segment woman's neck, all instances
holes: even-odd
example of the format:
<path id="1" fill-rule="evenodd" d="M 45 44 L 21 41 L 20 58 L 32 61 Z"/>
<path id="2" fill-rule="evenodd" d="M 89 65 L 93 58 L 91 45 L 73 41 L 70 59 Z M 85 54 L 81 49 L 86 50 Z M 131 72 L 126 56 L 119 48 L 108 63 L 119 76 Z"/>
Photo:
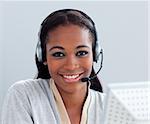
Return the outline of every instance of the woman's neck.
<path id="1" fill-rule="evenodd" d="M 82 109 L 84 103 L 87 96 L 87 90 L 88 92 L 87 85 L 86 85 L 79 91 L 77 91 L 72 93 L 68 93 L 62 90 L 59 90 L 59 87 L 58 89 L 62 98 L 63 101 L 66 108 L 67 109 L 73 109 L 71 108 L 78 109 Z"/>
<path id="2" fill-rule="evenodd" d="M 79 124 L 81 120 L 83 107 L 84 104 L 88 94 L 88 87 L 85 83 L 81 89 L 78 89 L 73 92 L 69 93 L 71 92 L 67 92 L 62 90 L 57 87 L 60 94 L 64 103 L 65 107 L 71 122 L 71 124 Z"/>

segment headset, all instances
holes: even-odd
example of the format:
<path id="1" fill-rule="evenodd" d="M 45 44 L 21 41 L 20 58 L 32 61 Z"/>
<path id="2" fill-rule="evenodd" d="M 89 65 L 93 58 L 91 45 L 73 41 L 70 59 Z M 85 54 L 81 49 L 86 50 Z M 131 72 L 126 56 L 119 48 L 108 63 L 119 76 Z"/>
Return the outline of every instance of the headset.
<path id="1" fill-rule="evenodd" d="M 60 9 L 62 10 L 58 10 L 52 13 L 47 17 L 45 19 L 42 23 L 41 26 L 39 33 L 39 40 L 37 44 L 36 51 L 36 55 L 38 62 L 42 63 L 44 62 L 43 58 L 44 52 L 41 45 L 43 44 L 41 43 L 45 41 L 41 41 L 43 40 L 42 35 L 44 34 L 43 31 L 44 33 L 44 28 L 47 28 L 48 23 L 52 16 L 59 14 L 58 15 L 60 14 L 58 13 L 62 13 L 66 14 L 68 12 L 76 12 L 81 14 L 83 18 L 87 19 L 91 24 L 92 25 L 92 29 L 93 30 L 89 29 L 94 36 L 94 43 L 92 47 L 93 55 L 93 61 L 97 63 L 100 57 L 101 54 L 101 63 L 100 61 L 101 66 L 100 69 L 102 68 L 103 54 L 103 50 L 100 46 L 100 44 L 97 39 L 98 39 L 97 36 L 97 34 L 95 24 L 91 18 L 86 14 L 83 12 L 79 10 L 73 9 Z M 100 71 L 99 69 L 98 73 Z"/>

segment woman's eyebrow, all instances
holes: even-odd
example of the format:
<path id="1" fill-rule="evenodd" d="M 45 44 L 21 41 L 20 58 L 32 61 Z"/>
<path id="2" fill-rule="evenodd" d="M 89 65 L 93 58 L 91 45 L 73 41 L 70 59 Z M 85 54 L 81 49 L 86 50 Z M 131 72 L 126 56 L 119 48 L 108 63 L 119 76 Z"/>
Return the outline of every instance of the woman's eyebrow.
<path id="1" fill-rule="evenodd" d="M 49 49 L 49 51 L 51 51 L 54 49 L 57 49 L 64 50 L 64 48 L 60 46 L 55 46 Z"/>
<path id="2" fill-rule="evenodd" d="M 89 46 L 85 45 L 80 45 L 76 47 L 76 49 L 83 48 L 91 48 Z"/>

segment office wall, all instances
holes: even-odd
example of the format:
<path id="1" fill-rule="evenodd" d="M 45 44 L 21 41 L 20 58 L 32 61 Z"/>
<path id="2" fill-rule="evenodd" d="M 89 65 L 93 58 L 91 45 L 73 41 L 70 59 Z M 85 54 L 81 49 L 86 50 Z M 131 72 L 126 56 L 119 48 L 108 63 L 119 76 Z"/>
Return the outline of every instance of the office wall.
<path id="1" fill-rule="evenodd" d="M 1 93 L 0 98 L 0 107 L 1 105 L 3 100 L 3 96 L 4 96 L 2 85 L 3 86 L 2 84 L 3 78 L 2 68 L 3 64 L 1 63 L 3 63 L 2 58 L 2 51 L 3 53 L 2 46 L 2 4 L 0 1 L 0 86 L 1 84 L 0 89 L 0 95 Z M 0 113 L 1 111 L 1 106 L 0 108 Z"/>
<path id="2" fill-rule="evenodd" d="M 131 1 L 123 2 L 89 2 L 80 2 L 82 1 L 74 2 L 62 2 L 56 1 L 58 2 L 3 2 L 0 7 L 1 9 L 0 24 L 1 28 L 0 51 L 0 91 L 0 106 L 9 87 L 16 81 L 30 78 L 34 78 L 36 72 L 36 68 L 34 59 L 34 55 L 36 44 L 38 40 L 37 36 L 42 20 L 50 13 L 55 10 L 63 8 L 74 8 L 82 10 L 92 17 L 96 24 L 99 40 L 104 50 L 104 61 L 103 68 L 99 75 L 102 82 L 103 86 L 107 83 L 115 82 L 138 81 L 148 80 L 148 19 L 148 9 L 147 2 L 129 2 Z M 96 66 L 98 67 L 98 63 Z"/>
<path id="3" fill-rule="evenodd" d="M 149 34 L 148 37 L 148 63 L 150 63 L 150 33 Z M 149 7 L 148 12 L 148 22 L 150 22 L 150 2 L 148 2 L 148 9 Z M 150 64 L 148 64 L 148 79 L 150 82 Z M 150 27 L 150 23 L 148 23 L 148 33 L 149 31 L 150 32 Z"/>

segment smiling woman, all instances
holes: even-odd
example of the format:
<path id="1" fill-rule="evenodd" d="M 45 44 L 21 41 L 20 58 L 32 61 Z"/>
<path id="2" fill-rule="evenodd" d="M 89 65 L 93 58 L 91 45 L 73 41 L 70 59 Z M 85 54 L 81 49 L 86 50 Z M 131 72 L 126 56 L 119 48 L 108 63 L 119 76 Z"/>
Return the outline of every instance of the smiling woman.
<path id="1" fill-rule="evenodd" d="M 38 71 L 37 79 L 27 80 L 18 82 L 13 85 L 9 90 L 6 98 L 4 104 L 2 115 L 2 124 L 19 124 L 17 123 L 26 124 L 50 124 L 48 123 L 57 124 L 98 124 L 101 122 L 102 108 L 102 88 L 100 82 L 96 76 L 93 67 L 93 63 L 98 61 L 100 53 L 99 46 L 97 39 L 96 31 L 94 23 L 90 17 L 84 13 L 78 10 L 70 9 L 62 9 L 64 10 L 59 10 L 52 13 L 42 22 L 41 27 L 39 34 L 39 41 L 37 45 L 36 54 L 35 54 Z M 92 80 L 87 80 L 87 82 L 83 82 L 82 79 L 86 77 L 92 77 L 96 77 Z"/>
<path id="2" fill-rule="evenodd" d="M 59 26 L 54 30 L 49 32 L 49 36 L 51 36 L 47 42 L 46 47 L 46 59 L 45 64 L 49 65 L 48 66 L 48 69 L 51 76 L 55 81 L 56 85 L 60 92 L 62 88 L 64 92 L 65 91 L 70 90 L 70 92 L 72 92 L 78 90 L 78 92 L 88 89 L 86 83 L 83 83 L 79 80 L 84 77 L 89 77 L 92 69 L 93 58 L 92 57 L 92 42 L 90 36 L 89 38 L 89 33 L 87 29 L 79 28 L 81 27 L 71 24 L 70 25 L 64 26 Z M 67 84 L 69 83 L 70 85 Z"/>

